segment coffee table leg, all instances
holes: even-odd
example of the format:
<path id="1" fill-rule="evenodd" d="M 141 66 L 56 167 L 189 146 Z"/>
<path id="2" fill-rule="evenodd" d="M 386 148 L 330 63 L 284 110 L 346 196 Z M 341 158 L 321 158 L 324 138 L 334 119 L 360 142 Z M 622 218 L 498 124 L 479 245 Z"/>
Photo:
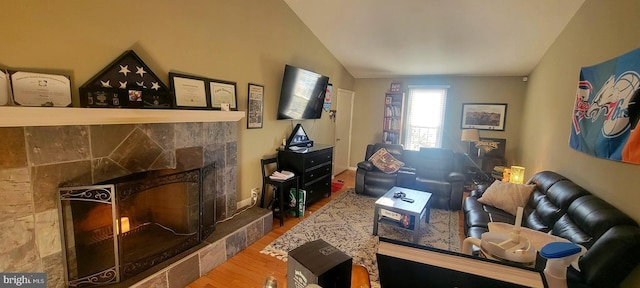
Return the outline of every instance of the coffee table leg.
<path id="1" fill-rule="evenodd" d="M 428 206 L 426 206 L 425 209 L 426 210 L 425 213 L 426 214 L 425 217 L 425 223 L 429 223 L 430 217 L 430 207 Z"/>
<path id="2" fill-rule="evenodd" d="M 419 244 L 420 225 L 421 223 L 420 218 L 419 220 L 420 215 L 416 215 L 413 217 L 416 217 L 416 221 L 414 222 L 413 239 L 414 237 L 413 242 L 415 244 Z"/>
<path id="3" fill-rule="evenodd" d="M 376 236 L 377 236 L 378 230 L 378 223 L 379 213 L 379 209 L 380 208 L 376 207 L 374 209 L 374 216 L 373 231 L 373 235 Z"/>

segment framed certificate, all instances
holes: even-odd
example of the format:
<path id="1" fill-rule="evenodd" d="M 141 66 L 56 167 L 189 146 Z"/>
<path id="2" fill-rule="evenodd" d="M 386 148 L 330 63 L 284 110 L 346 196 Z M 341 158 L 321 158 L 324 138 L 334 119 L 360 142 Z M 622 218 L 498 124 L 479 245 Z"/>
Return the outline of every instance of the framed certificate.
<path id="1" fill-rule="evenodd" d="M 10 71 L 10 77 L 13 94 L 13 100 L 15 105 L 26 106 L 49 106 L 64 107 L 71 106 L 72 102 L 69 76 L 61 75 L 38 73 L 19 71 Z"/>
<path id="2" fill-rule="evenodd" d="M 236 111 L 238 110 L 237 106 L 236 83 L 227 81 L 215 80 L 210 80 L 211 102 L 211 107 L 217 110 L 221 110 L 223 103 L 229 104 L 230 110 Z"/>
<path id="3" fill-rule="evenodd" d="M 263 120 L 264 90 L 264 86 L 257 84 L 248 83 L 248 103 L 247 108 L 248 112 L 247 123 L 247 128 L 250 129 L 263 128 Z"/>
<path id="4" fill-rule="evenodd" d="M 211 105 L 207 83 L 208 79 L 202 77 L 180 74 L 170 72 L 169 77 L 171 86 L 171 90 L 174 95 L 174 105 L 176 108 L 199 109 L 210 109 Z"/>
<path id="5" fill-rule="evenodd" d="M 10 104 L 9 82 L 9 78 L 6 73 L 5 70 L 0 69 L 0 106 L 4 106 Z"/>

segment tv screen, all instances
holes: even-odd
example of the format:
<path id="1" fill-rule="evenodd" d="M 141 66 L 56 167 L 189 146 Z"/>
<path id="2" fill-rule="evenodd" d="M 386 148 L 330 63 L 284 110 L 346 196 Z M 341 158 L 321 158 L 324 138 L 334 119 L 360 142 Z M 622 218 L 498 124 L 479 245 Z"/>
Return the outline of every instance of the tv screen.
<path id="1" fill-rule="evenodd" d="M 325 94 L 329 78 L 314 72 L 288 65 L 285 66 L 278 110 L 277 120 L 288 119 L 293 119 L 297 120 L 304 119 L 317 119 L 321 118 Z"/>

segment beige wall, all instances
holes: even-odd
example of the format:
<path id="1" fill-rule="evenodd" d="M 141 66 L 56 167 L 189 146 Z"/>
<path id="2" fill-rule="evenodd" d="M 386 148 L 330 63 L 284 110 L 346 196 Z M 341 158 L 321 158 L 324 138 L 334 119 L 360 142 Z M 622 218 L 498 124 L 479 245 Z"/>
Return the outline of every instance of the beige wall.
<path id="1" fill-rule="evenodd" d="M 507 103 L 507 118 L 505 124 L 505 131 L 480 131 L 480 137 L 501 138 L 507 139 L 506 156 L 509 165 L 521 164 L 516 152 L 519 142 L 521 120 L 525 92 L 527 83 L 522 81 L 522 77 L 482 77 L 460 76 L 416 76 L 393 79 L 356 79 L 355 86 L 356 91 L 353 127 L 353 132 L 350 166 L 355 167 L 359 161 L 364 159 L 367 144 L 380 142 L 382 138 L 382 130 L 384 103 L 384 94 L 392 82 L 402 82 L 404 91 L 408 91 L 407 85 L 449 85 L 446 107 L 443 141 L 443 147 L 450 148 L 456 151 L 466 152 L 468 148 L 467 142 L 460 142 L 461 131 L 460 127 L 462 107 L 462 103 Z"/>
<path id="2" fill-rule="evenodd" d="M 554 43 L 531 74 L 525 105 L 522 128 L 521 153 L 527 176 L 531 176 L 534 172 L 544 170 L 554 170 L 569 178 L 596 195 L 622 210 L 640 223 L 640 194 L 637 189 L 640 185 L 640 166 L 597 158 L 571 149 L 568 145 L 570 130 L 570 121 L 581 67 L 593 65 L 613 58 L 640 46 L 640 39 L 637 35 L 640 30 L 639 14 L 640 8 L 640 1 L 632 0 L 602 1 L 596 0 L 587 0 Z M 640 287 L 640 266 L 623 282 L 623 287 Z"/>
<path id="3" fill-rule="evenodd" d="M 523 120 L 522 151 L 523 164 L 527 167 L 527 177 L 538 171 L 548 169 L 559 172 L 625 212 L 640 223 L 640 195 L 637 190 L 640 185 L 640 165 L 629 164 L 597 158 L 571 149 L 568 145 L 572 111 L 581 67 L 593 65 L 623 54 L 640 46 L 640 37 L 635 36 L 640 30 L 638 19 L 640 8 L 640 2 L 632 0 L 608 1 L 593 1 L 587 0 L 549 50 L 531 75 L 526 100 Z"/>
<path id="4" fill-rule="evenodd" d="M 260 165 L 259 159 L 266 155 L 271 155 L 297 122 L 275 120 L 283 69 L 286 63 L 329 76 L 334 88 L 353 89 L 353 78 L 297 17 L 282 0 L 225 1 L 122 1 L 52 1 L 41 0 L 37 1 L 4 1 L 0 6 L 0 17 L 6 25 L 0 31 L 3 46 L 0 50 L 0 65 L 10 68 L 31 69 L 68 73 L 72 76 L 74 100 L 77 104 L 77 88 L 97 73 L 126 50 L 133 49 L 168 86 L 168 72 L 172 71 L 237 82 L 238 110 L 247 111 L 247 82 L 265 84 L 264 129 L 246 129 L 246 119 L 240 120 L 238 131 L 238 160 L 239 170 L 238 200 L 249 198 L 251 188 L 261 186 Z M 302 121 L 304 127 L 317 143 L 333 144 L 334 123 L 330 121 L 327 113 L 323 113 L 322 119 Z"/>

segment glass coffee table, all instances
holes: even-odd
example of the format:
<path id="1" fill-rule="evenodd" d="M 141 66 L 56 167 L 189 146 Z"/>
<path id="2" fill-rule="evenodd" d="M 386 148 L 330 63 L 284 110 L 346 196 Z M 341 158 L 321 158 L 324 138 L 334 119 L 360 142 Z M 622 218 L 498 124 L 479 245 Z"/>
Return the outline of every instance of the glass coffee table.
<path id="1" fill-rule="evenodd" d="M 375 202 L 373 231 L 373 235 L 377 237 L 379 223 L 394 225 L 401 228 L 412 230 L 413 234 L 413 243 L 417 244 L 419 240 L 420 226 L 423 218 L 426 224 L 429 222 L 430 207 L 430 202 L 432 194 L 428 192 L 394 186 L 386 193 Z M 413 224 L 407 227 L 403 226 L 401 222 L 393 219 L 392 216 L 407 215 L 410 219 L 414 219 Z M 395 192 L 403 192 L 405 197 L 399 198 L 394 198 Z M 381 209 L 387 210 L 382 214 Z M 388 216 L 380 216 L 386 213 Z"/>

